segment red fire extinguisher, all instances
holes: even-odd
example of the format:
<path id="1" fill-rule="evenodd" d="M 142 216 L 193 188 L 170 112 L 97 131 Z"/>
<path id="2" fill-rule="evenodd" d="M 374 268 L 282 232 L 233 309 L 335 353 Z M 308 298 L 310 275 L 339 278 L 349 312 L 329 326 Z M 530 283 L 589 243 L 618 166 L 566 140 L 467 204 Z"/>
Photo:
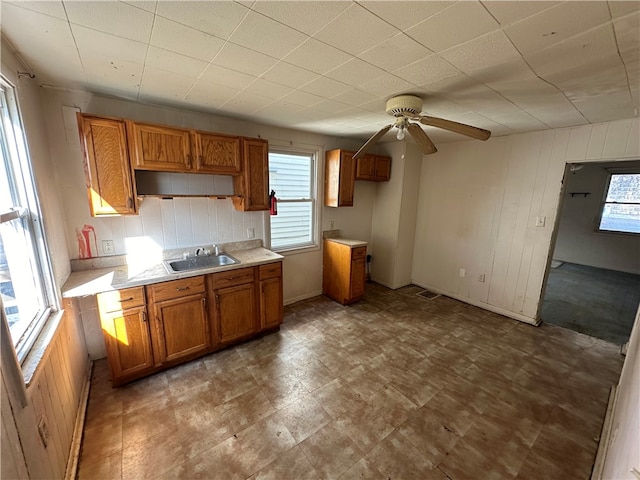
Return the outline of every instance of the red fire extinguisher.
<path id="1" fill-rule="evenodd" d="M 269 196 L 270 204 L 270 215 L 275 216 L 273 215 L 277 215 L 277 201 L 276 194 L 274 190 L 271 190 L 271 192 Z"/>

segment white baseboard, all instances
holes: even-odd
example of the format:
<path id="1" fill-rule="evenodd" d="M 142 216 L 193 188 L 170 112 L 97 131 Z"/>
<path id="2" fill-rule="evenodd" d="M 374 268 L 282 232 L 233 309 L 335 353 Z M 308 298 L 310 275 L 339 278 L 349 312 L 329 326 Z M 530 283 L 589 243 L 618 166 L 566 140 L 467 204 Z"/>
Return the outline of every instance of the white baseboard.
<path id="1" fill-rule="evenodd" d="M 617 387 L 613 386 L 610 392 L 609 399 L 602 428 L 595 460 L 591 476 L 591 480 L 601 480 L 604 466 L 604 463 L 611 438 L 611 434 L 613 419 L 613 411 L 614 411 L 617 398 Z"/>
<path id="2" fill-rule="evenodd" d="M 318 296 L 322 295 L 322 290 L 321 290 L 310 292 L 296 297 L 285 299 L 283 303 L 284 305 L 288 305 L 304 300 Z"/>
<path id="3" fill-rule="evenodd" d="M 430 291 L 444 295 L 474 306 L 520 321 L 529 324 L 536 326 L 540 324 L 540 320 L 533 319 L 524 315 L 513 312 L 479 301 L 467 297 L 463 297 L 453 293 L 442 290 L 432 286 L 413 281 L 414 284 Z"/>
<path id="4" fill-rule="evenodd" d="M 382 285 L 390 289 L 395 290 L 412 284 L 413 282 L 409 281 L 411 282 L 396 284 L 388 283 L 388 282 L 377 279 L 372 278 L 371 281 L 378 284 Z"/>

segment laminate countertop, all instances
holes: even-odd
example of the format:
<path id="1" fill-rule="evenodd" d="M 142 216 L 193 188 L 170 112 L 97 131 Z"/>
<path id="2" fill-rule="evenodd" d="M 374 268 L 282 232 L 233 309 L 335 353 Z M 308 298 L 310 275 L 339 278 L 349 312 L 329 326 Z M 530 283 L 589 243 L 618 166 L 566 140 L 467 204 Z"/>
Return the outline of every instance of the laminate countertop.
<path id="1" fill-rule="evenodd" d="M 99 268 L 73 271 L 62 288 L 62 297 L 67 298 L 80 297 L 94 295 L 102 292 L 131 287 L 157 283 L 207 274 L 233 270 L 281 261 L 285 257 L 262 247 L 225 252 L 237 259 L 241 263 L 174 273 L 169 273 L 160 260 L 156 263 L 136 268 L 128 265 L 121 265 L 104 268 Z"/>
<path id="2" fill-rule="evenodd" d="M 349 239 L 343 238 L 337 237 L 339 238 L 328 238 L 325 240 L 346 245 L 352 248 L 358 247 L 367 246 L 368 243 L 364 241 Z"/>

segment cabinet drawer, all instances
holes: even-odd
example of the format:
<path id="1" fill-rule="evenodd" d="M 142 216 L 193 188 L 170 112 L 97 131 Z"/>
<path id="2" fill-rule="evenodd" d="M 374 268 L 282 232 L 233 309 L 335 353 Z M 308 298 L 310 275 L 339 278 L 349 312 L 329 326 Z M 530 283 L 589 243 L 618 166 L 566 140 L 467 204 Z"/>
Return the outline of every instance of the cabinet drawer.
<path id="1" fill-rule="evenodd" d="M 124 310 L 145 305 L 144 287 L 134 287 L 115 291 L 101 293 L 97 295 L 99 311 L 103 314 Z"/>
<path id="2" fill-rule="evenodd" d="M 354 259 L 362 258 L 366 256 L 366 247 L 355 247 L 357 248 L 352 248 L 351 256 L 353 260 Z"/>
<path id="3" fill-rule="evenodd" d="M 261 280 L 269 278 L 277 277 L 282 276 L 282 265 L 283 264 L 280 262 L 259 266 L 259 279 Z"/>
<path id="4" fill-rule="evenodd" d="M 210 274 L 211 285 L 215 288 L 222 288 L 237 285 L 254 281 L 254 267 L 250 267 L 220 273 Z"/>
<path id="5" fill-rule="evenodd" d="M 152 302 L 157 302 L 170 299 L 177 298 L 187 295 L 204 292 L 204 276 L 197 276 L 194 277 L 171 281 L 147 286 L 147 292 Z"/>

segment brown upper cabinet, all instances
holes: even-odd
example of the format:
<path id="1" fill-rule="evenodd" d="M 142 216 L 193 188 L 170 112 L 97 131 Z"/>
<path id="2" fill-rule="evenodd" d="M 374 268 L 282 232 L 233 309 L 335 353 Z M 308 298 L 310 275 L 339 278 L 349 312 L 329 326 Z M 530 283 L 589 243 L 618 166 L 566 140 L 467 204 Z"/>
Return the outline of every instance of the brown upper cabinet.
<path id="1" fill-rule="evenodd" d="M 127 147 L 127 135 L 125 125 L 123 120 L 80 114 L 77 115 L 79 127 L 91 216 L 137 214 L 135 184 L 133 180 L 129 154 Z"/>
<path id="2" fill-rule="evenodd" d="M 196 162 L 195 168 L 199 172 L 203 172 L 217 174 L 238 175 L 241 171 L 241 139 L 237 136 L 231 136 L 213 133 L 199 132 L 195 132 Z"/>
<path id="3" fill-rule="evenodd" d="M 356 160 L 356 169 L 355 178 L 356 180 L 377 181 L 387 181 L 390 179 L 391 159 L 390 157 L 375 155 L 366 155 Z"/>
<path id="4" fill-rule="evenodd" d="M 356 162 L 352 159 L 354 152 L 337 149 L 326 152 L 325 173 L 325 182 L 324 205 L 330 207 L 334 207 L 353 206 L 355 172 Z"/>
<path id="5" fill-rule="evenodd" d="M 139 123 L 128 121 L 130 148 L 134 169 L 162 171 L 184 172 L 192 169 L 193 160 L 191 134 L 189 130 Z"/>
<path id="6" fill-rule="evenodd" d="M 242 170 L 243 174 L 234 178 L 234 190 L 237 197 L 233 197 L 233 202 L 236 210 L 245 211 L 269 210 L 269 178 L 268 155 L 268 142 L 262 139 L 248 138 L 242 138 Z"/>

